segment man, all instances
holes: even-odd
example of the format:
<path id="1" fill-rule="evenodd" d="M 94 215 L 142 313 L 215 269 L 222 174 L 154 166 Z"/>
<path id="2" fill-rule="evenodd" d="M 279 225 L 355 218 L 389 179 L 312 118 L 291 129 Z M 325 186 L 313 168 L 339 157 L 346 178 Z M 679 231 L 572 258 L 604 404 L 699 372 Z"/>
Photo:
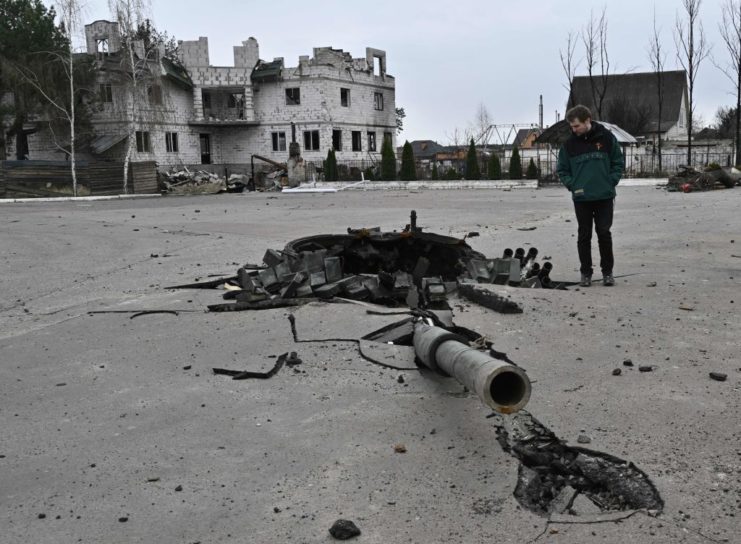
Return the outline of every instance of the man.
<path id="1" fill-rule="evenodd" d="M 591 241 L 593 224 L 597 235 L 600 254 L 600 265 L 604 286 L 611 286 L 615 284 L 613 273 L 614 262 L 611 233 L 616 187 L 621 177 L 624 165 L 621 149 L 614 135 L 602 125 L 592 120 L 590 110 L 585 106 L 577 105 L 566 112 L 566 118 L 571 128 L 572 134 L 560 149 L 558 160 L 557 172 L 562 183 L 571 191 L 578 225 L 578 237 L 577 246 L 580 263 L 581 279 L 580 286 L 587 287 L 591 285 L 593 272 L 591 250 Z"/>

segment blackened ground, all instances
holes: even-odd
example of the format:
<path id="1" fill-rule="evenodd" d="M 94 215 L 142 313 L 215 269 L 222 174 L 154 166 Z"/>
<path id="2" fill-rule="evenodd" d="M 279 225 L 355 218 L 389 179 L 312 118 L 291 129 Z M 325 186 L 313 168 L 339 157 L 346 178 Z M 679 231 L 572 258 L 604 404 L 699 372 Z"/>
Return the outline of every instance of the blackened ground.
<path id="1" fill-rule="evenodd" d="M 581 493 L 603 512 L 643 509 L 661 511 L 664 503 L 656 488 L 646 474 L 628 461 L 600 452 L 566 445 L 553 433 L 527 412 L 522 411 L 512 416 L 505 416 L 503 425 L 496 427 L 498 441 L 504 450 L 519 459 L 518 481 L 514 496 L 522 506 L 535 513 L 543 515 L 562 513 L 579 514 L 573 507 L 575 501 Z"/>

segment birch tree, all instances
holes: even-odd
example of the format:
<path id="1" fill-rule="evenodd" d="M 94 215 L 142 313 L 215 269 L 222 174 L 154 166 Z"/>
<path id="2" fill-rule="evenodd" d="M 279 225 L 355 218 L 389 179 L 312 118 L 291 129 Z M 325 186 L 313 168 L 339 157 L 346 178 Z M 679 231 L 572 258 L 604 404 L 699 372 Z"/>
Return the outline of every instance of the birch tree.
<path id="1" fill-rule="evenodd" d="M 688 89 L 687 142 L 687 163 L 690 167 L 692 160 L 692 145 L 694 104 L 694 88 L 699 68 L 702 62 L 709 54 L 710 48 L 706 41 L 702 24 L 699 18 L 699 12 L 702 0 L 681 0 L 686 17 L 683 21 L 678 12 L 675 27 L 674 38 L 677 51 L 677 59 L 682 68 L 686 71 L 688 78 Z"/>
<path id="2" fill-rule="evenodd" d="M 137 54 L 135 37 L 138 29 L 144 22 L 145 0 L 109 0 L 109 8 L 115 21 L 119 24 L 119 28 L 121 35 L 121 66 L 123 74 L 125 93 L 127 97 L 126 112 L 126 125 L 127 141 L 123 169 L 123 194 L 128 193 L 128 179 L 131 156 L 134 150 L 138 117 L 138 103 L 141 85 L 148 73 L 147 59 Z"/>
<path id="3" fill-rule="evenodd" d="M 663 71 L 666 58 L 666 54 L 663 49 L 660 39 L 659 32 L 656 25 L 656 16 L 654 8 L 653 23 L 653 32 L 649 42 L 648 51 L 648 55 L 650 63 L 655 75 L 657 86 L 657 104 L 658 122 L 657 126 L 658 140 L 658 168 L 659 172 L 663 172 L 662 157 L 662 120 L 664 97 L 664 84 Z"/>

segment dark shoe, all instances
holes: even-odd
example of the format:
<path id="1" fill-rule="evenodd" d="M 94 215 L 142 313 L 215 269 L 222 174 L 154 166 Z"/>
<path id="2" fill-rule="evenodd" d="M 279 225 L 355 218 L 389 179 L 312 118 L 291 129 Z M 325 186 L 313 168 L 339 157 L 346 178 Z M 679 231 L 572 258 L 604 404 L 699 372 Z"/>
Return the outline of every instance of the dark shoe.
<path id="1" fill-rule="evenodd" d="M 584 287 L 588 287 L 591 286 L 592 281 L 591 276 L 583 274 L 582 273 L 580 284 L 580 286 Z"/>
<path id="2" fill-rule="evenodd" d="M 614 286 L 615 282 L 614 278 L 612 274 L 608 274 L 603 276 L 603 285 L 606 286 Z"/>

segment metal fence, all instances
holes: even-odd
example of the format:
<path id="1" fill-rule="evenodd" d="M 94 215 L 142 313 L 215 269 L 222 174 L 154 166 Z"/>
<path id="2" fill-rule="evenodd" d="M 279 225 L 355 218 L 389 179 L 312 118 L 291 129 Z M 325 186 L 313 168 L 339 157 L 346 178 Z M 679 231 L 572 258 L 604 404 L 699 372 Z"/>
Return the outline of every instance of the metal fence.
<path id="1" fill-rule="evenodd" d="M 658 153 L 646 153 L 646 148 L 629 148 L 626 154 L 626 165 L 624 177 L 666 177 L 677 173 L 681 167 L 687 164 L 687 151 L 677 151 L 675 147 L 671 152 L 662 152 L 662 168 L 663 172 L 659 172 Z M 380 160 L 337 161 L 338 181 L 349 182 L 381 179 Z M 522 169 L 525 173 L 531 158 L 538 169 L 538 179 L 547 181 L 556 177 L 558 149 L 542 149 L 540 150 L 521 150 Z M 733 153 L 729 151 L 711 151 L 706 148 L 700 146 L 693 148 L 692 165 L 698 169 L 712 162 L 726 167 L 733 164 Z M 242 174 L 248 177 L 252 177 L 252 165 L 249 163 L 231 164 L 189 165 L 192 171 L 202 170 L 225 176 L 232 174 Z M 465 174 L 465 160 L 458 160 L 437 165 L 437 179 L 446 180 L 462 179 Z M 283 173 L 274 166 L 256 161 L 254 165 L 255 180 L 259 186 L 268 186 Z M 304 182 L 325 181 L 323 161 L 305 161 Z M 416 161 L 417 180 L 433 180 L 433 163 L 429 161 Z M 505 155 L 498 151 L 502 172 L 502 177 L 506 180 L 509 166 L 509 152 Z M 482 179 L 487 179 L 488 158 L 481 156 L 478 161 Z M 401 160 L 396 160 L 396 173 L 401 170 Z"/>

